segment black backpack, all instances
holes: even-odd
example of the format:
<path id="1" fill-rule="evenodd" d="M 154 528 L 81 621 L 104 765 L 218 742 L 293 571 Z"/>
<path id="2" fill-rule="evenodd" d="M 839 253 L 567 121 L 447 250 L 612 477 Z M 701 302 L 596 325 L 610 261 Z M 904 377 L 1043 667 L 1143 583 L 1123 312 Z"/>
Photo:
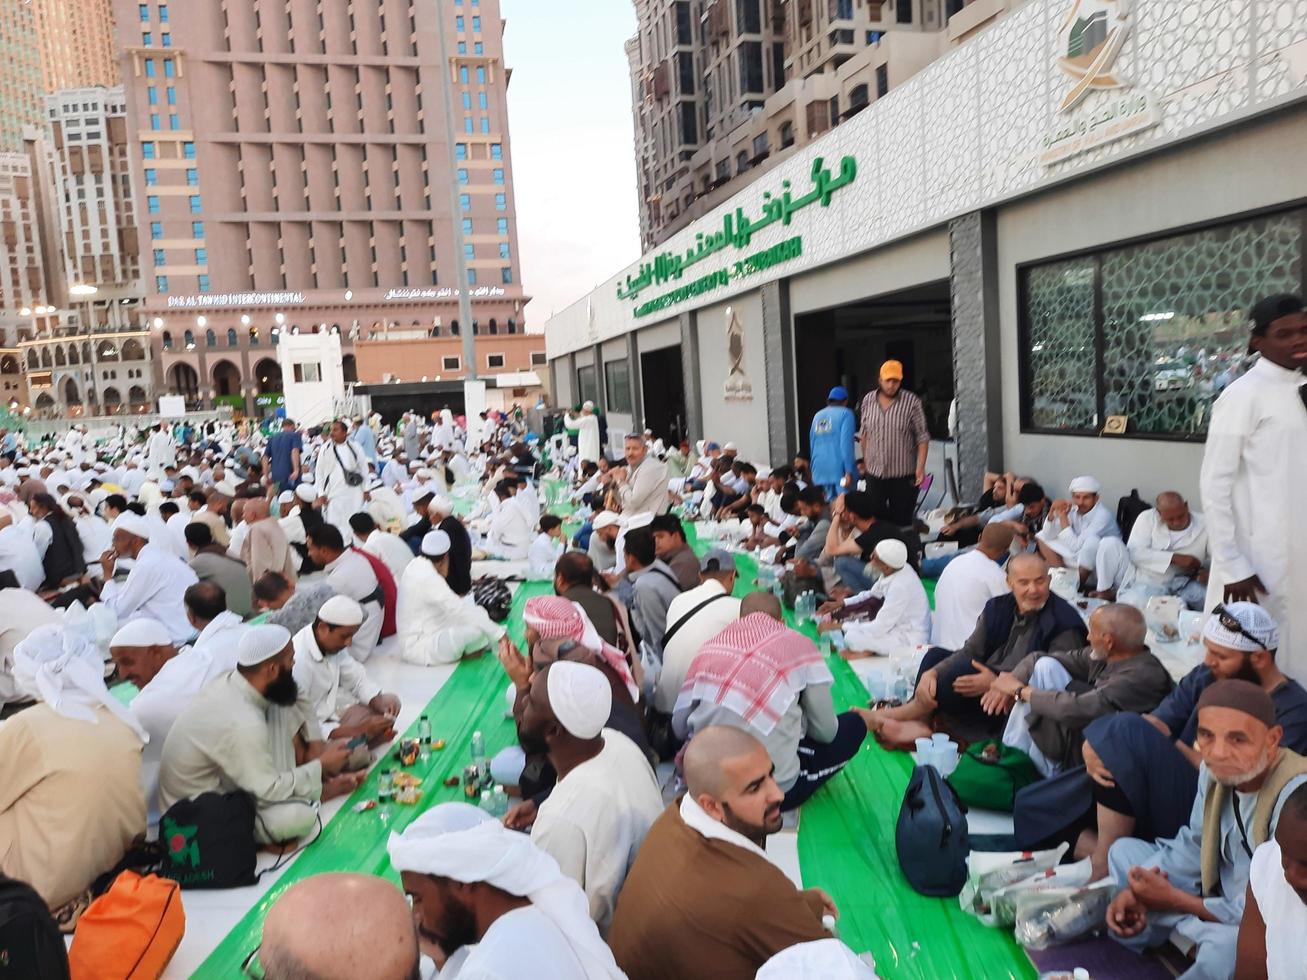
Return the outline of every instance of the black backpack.
<path id="1" fill-rule="evenodd" d="M 967 859 L 971 850 L 965 808 L 952 788 L 932 765 L 914 768 L 903 801 L 896 829 L 896 850 L 901 869 L 910 886 L 920 894 L 932 897 L 953 897 L 959 895 L 967 879 Z"/>
<path id="2" fill-rule="evenodd" d="M 1142 499 L 1136 487 L 1129 495 L 1119 499 L 1116 518 L 1123 537 L 1128 540 L 1132 529 L 1138 517 L 1148 510 L 1152 509 L 1152 505 Z"/>
<path id="3" fill-rule="evenodd" d="M 165 850 L 159 875 L 178 882 L 185 889 L 219 889 L 254 885 L 257 856 L 254 834 L 256 813 L 253 797 L 240 791 L 226 794 L 212 792 L 177 802 L 164 813 L 160 821 L 159 840 Z"/>
<path id="4" fill-rule="evenodd" d="M 0 980 L 68 980 L 70 973 L 64 939 L 42 898 L 26 883 L 0 875 Z"/>
<path id="5" fill-rule="evenodd" d="M 483 577 L 472 582 L 472 594 L 475 603 L 484 609 L 492 620 L 499 624 L 508 620 L 512 604 L 512 592 L 505 582 L 495 578 Z"/>

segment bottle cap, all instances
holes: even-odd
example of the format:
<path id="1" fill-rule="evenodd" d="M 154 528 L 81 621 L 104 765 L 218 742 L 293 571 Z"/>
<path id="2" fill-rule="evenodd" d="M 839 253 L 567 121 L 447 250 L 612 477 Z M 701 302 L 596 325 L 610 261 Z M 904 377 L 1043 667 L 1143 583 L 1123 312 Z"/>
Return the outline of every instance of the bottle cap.
<path id="1" fill-rule="evenodd" d="M 836 920 L 834 916 L 829 914 L 822 915 L 822 926 L 825 931 L 830 932 L 834 931 L 836 924 Z"/>

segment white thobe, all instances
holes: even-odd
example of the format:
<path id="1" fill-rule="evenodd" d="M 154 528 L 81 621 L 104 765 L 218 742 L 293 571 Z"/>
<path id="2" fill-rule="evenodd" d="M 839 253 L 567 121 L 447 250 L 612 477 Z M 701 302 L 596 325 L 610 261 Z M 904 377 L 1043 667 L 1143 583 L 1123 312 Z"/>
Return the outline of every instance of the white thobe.
<path id="1" fill-rule="evenodd" d="M 125 471 L 118 482 L 129 499 L 135 498 L 139 493 L 141 486 L 147 481 L 147 474 L 137 466 Z"/>
<path id="2" fill-rule="evenodd" d="M 348 440 L 339 444 L 329 439 L 319 450 L 315 464 L 314 479 L 320 495 L 328 499 L 324 515 L 325 520 L 340 529 L 344 540 L 350 541 L 352 534 L 348 518 L 364 509 L 364 483 L 352 487 L 347 483 L 346 473 L 354 473 L 366 479 L 367 469 L 366 456 L 356 444 Z"/>
<path id="3" fill-rule="evenodd" d="M 327 582 L 338 594 L 347 596 L 362 604 L 365 614 L 365 619 L 355 636 L 352 648 L 358 659 L 364 661 L 371 656 L 377 646 L 384 617 L 383 598 L 380 591 L 380 584 L 371 565 L 363 555 L 347 548 L 343 554 L 324 568 Z"/>
<path id="4" fill-rule="evenodd" d="M 234 559 L 241 560 L 242 547 L 250 529 L 250 524 L 243 520 L 233 527 L 230 532 L 227 554 Z"/>
<path id="5" fill-rule="evenodd" d="M 41 557 L 29 531 L 19 525 L 11 525 L 0 529 L 0 568 L 13 571 L 23 589 L 36 591 L 44 581 L 45 573 Z"/>
<path id="6" fill-rule="evenodd" d="M 0 708 L 7 703 L 22 699 L 14 683 L 12 671 L 13 666 L 12 655 L 14 647 L 39 626 L 63 622 L 61 612 L 52 607 L 33 592 L 23 588 L 15 589 L 0 589 Z"/>
<path id="7" fill-rule="evenodd" d="M 849 649 L 886 655 L 929 642 L 931 627 L 931 616 L 928 598 L 917 574 L 909 565 L 892 574 L 881 576 L 869 591 L 845 600 L 848 605 L 870 598 L 881 598 L 883 603 L 874 619 L 867 621 L 853 621 L 845 624 L 844 633 Z"/>
<path id="8" fill-rule="evenodd" d="M 202 652 L 214 663 L 216 672 L 224 672 L 236 668 L 240 640 L 248 628 L 238 614 L 230 611 L 223 611 L 203 628 L 192 643 L 190 649 Z"/>
<path id="9" fill-rule="evenodd" d="M 535 580 L 552 580 L 557 562 L 564 552 L 564 542 L 542 532 L 536 535 L 529 548 L 527 557 L 528 563 L 528 578 Z"/>
<path id="10" fill-rule="evenodd" d="M 568 414 L 565 420 L 566 428 L 577 430 L 578 440 L 578 455 L 581 461 L 598 462 L 602 454 L 600 440 L 600 429 L 598 416 L 592 415 L 572 416 Z"/>
<path id="11" fill-rule="evenodd" d="M 176 463 L 176 447 L 170 432 L 157 430 L 152 433 L 147 442 L 146 451 L 150 470 L 155 477 L 161 477 L 165 467 Z"/>
<path id="12" fill-rule="evenodd" d="M 197 576 L 187 564 L 157 544 L 150 542 L 142 548 L 125 580 L 121 582 L 113 580 L 105 581 L 100 600 L 117 615 L 119 626 L 140 618 L 155 619 L 163 625 L 174 643 L 184 642 L 196 633 L 186 617 L 183 599 L 186 588 L 197 582 Z"/>
<path id="13" fill-rule="evenodd" d="M 597 756 L 579 765 L 558 781 L 548 799 L 541 804 L 530 835 L 533 842 L 557 861 L 563 873 L 577 881 L 589 901 L 591 915 L 603 935 L 607 933 L 624 879 L 650 826 L 665 809 L 655 775 L 643 753 L 627 736 L 607 727 L 602 732 L 604 747 Z"/>
<path id="14" fill-rule="evenodd" d="M 1050 516 L 1037 536 L 1057 552 L 1068 566 L 1094 570 L 1098 548 L 1103 538 L 1120 537 L 1120 530 L 1113 515 L 1109 512 L 1100 499 L 1088 513 L 1082 514 L 1073 504 L 1069 509 L 1066 522 L 1057 517 Z"/>
<path id="15" fill-rule="evenodd" d="M 486 538 L 486 550 L 497 558 L 507 560 L 526 560 L 534 530 L 534 522 L 528 518 L 526 509 L 510 500 L 499 501 L 490 520 Z"/>
<path id="16" fill-rule="evenodd" d="M 381 692 L 380 687 L 369 679 L 362 665 L 352 657 L 349 648 L 333 654 L 325 654 L 317 643 L 311 623 L 295 634 L 293 641 L 295 662 L 293 673 L 302 697 L 312 704 L 323 731 L 329 731 L 345 710 L 356 704 L 366 705 Z"/>
<path id="17" fill-rule="evenodd" d="M 1175 555 L 1182 554 L 1197 558 L 1205 566 L 1209 561 L 1206 521 L 1201 513 L 1192 510 L 1189 526 L 1179 531 L 1169 529 L 1155 509 L 1150 509 L 1139 515 L 1131 531 L 1128 542 L 1113 538 L 1105 539 L 1100 544 L 1097 560 L 1097 583 L 1100 590 L 1140 587 L 1150 596 L 1178 594 L 1184 589 L 1186 596 L 1197 580 L 1197 575 L 1181 574 L 1171 563 Z M 1201 603 L 1203 591 L 1200 587 L 1194 603 Z"/>
<path id="18" fill-rule="evenodd" d="M 225 671 L 216 668 L 213 660 L 205 651 L 186 647 L 164 665 L 150 682 L 141 689 L 130 705 L 131 710 L 150 737 L 143 750 L 141 770 L 141 787 L 147 806 L 151 826 L 157 823 L 160 815 L 157 796 L 159 773 L 165 741 L 175 721 L 207 684 Z"/>
<path id="19" fill-rule="evenodd" d="M 414 556 L 408 545 L 397 535 L 378 529 L 372 532 L 361 547 L 382 560 L 390 571 L 396 582 L 398 583 L 409 563 L 413 560 Z"/>
<path id="20" fill-rule="evenodd" d="M 949 650 L 958 650 L 975 630 L 982 609 L 989 600 L 1010 591 L 1004 570 L 997 562 L 976 548 L 962 554 L 948 563 L 938 580 L 935 591 L 935 607 L 932 625 L 931 644 Z"/>
<path id="21" fill-rule="evenodd" d="M 97 562 L 102 554 L 112 546 L 112 536 L 109 524 L 103 518 L 89 514 L 81 514 L 74 519 L 83 548 L 83 558 L 89 565 L 93 562 Z"/>
<path id="22" fill-rule="evenodd" d="M 405 661 L 425 666 L 457 662 L 463 655 L 485 649 L 505 634 L 505 629 L 491 620 L 485 610 L 474 602 L 471 596 L 458 597 L 428 558 L 420 557 L 410 563 L 399 583 L 397 607 L 397 627 L 401 643 L 400 654 Z"/>
<path id="23" fill-rule="evenodd" d="M 592 980 L 558 926 L 533 904 L 511 911 L 497 918 L 476 945 L 462 948 L 465 958 L 457 960 L 453 957 L 438 976 L 439 980 L 519 980 L 525 976 L 536 980 Z M 450 966 L 458 968 L 450 974 Z"/>
<path id="24" fill-rule="evenodd" d="M 1299 397 L 1299 388 L 1306 380 L 1302 374 L 1261 359 L 1244 376 L 1230 385 L 1214 405 L 1200 477 L 1212 562 L 1207 603 L 1210 608 L 1222 599 L 1225 584 L 1256 575 L 1269 592 L 1258 598 L 1281 627 L 1277 666 L 1300 683 L 1307 682 L 1307 528 L 1301 506 L 1307 481 L 1307 413 Z"/>

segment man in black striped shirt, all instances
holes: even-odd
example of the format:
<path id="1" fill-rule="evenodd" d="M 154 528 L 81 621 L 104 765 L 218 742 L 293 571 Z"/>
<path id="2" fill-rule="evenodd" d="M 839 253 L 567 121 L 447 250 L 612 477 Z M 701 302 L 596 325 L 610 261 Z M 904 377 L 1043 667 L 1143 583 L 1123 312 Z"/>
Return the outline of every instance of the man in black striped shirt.
<path id="1" fill-rule="evenodd" d="M 930 438 L 920 398 L 914 393 L 902 388 L 903 368 L 898 360 L 888 360 L 881 366 L 878 389 L 867 394 L 862 401 L 860 413 L 860 440 L 867 473 L 867 491 L 875 500 L 876 516 L 901 527 L 910 526 L 914 516 L 917 488 L 924 480 Z"/>

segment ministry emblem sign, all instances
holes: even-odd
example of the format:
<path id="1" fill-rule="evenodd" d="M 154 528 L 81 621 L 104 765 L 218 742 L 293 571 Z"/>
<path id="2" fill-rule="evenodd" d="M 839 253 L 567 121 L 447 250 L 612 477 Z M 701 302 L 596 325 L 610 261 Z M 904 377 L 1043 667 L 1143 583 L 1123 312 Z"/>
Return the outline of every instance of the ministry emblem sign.
<path id="1" fill-rule="evenodd" d="M 1059 53 L 1055 64 L 1071 80 L 1059 106 L 1060 118 L 1055 128 L 1044 136 L 1040 162 L 1048 166 L 1159 124 L 1162 115 L 1151 95 L 1133 90 L 1131 82 L 1122 73 L 1118 63 L 1133 28 L 1133 0 L 1072 0 L 1058 28 L 1057 41 Z M 1102 94 L 1091 100 L 1092 93 Z"/>

